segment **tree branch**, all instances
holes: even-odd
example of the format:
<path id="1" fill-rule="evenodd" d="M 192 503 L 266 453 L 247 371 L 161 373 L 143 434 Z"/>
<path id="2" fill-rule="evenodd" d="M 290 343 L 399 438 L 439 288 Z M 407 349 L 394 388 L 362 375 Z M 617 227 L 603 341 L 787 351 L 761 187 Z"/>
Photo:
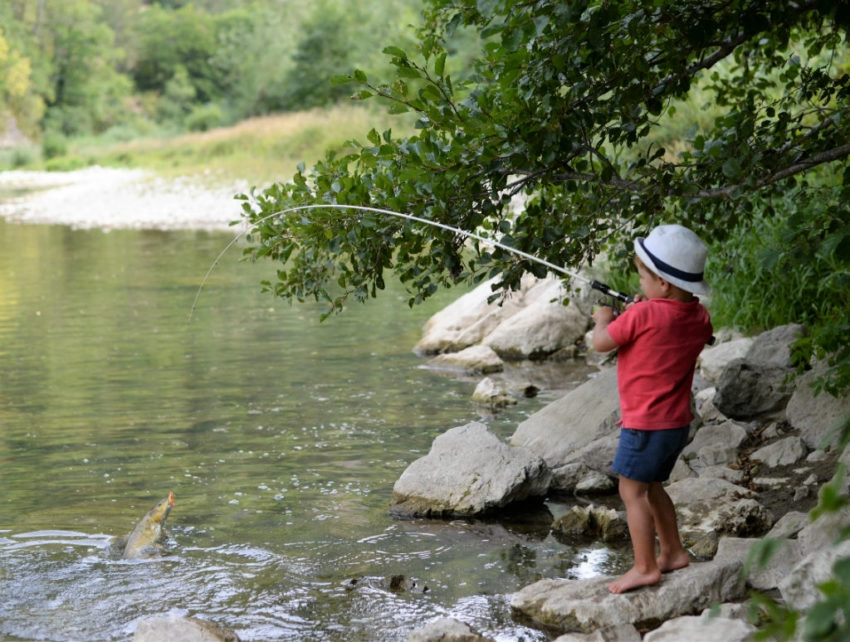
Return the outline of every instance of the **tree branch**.
<path id="1" fill-rule="evenodd" d="M 754 186 L 746 186 L 750 189 L 759 189 L 808 170 L 815 166 L 839 160 L 850 156 L 850 144 L 846 144 L 818 154 L 807 159 L 784 168 L 757 181 Z M 711 190 L 702 190 L 697 193 L 697 198 L 730 198 L 733 192 L 743 186 L 739 184 Z"/>

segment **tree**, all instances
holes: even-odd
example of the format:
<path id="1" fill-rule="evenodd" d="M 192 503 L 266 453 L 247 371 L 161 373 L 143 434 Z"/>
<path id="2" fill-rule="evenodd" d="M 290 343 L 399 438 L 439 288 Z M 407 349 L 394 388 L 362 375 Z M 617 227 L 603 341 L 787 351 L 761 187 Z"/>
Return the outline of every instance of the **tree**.
<path id="1" fill-rule="evenodd" d="M 0 28 L 0 115 L 4 115 L 10 111 L 26 97 L 30 91 L 30 76 L 31 68 L 29 59 L 23 56 L 11 47 L 4 37 L 2 28 Z"/>
<path id="2" fill-rule="evenodd" d="M 167 83 L 184 69 L 200 103 L 217 99 L 220 94 L 220 85 L 217 73 L 211 62 L 216 50 L 216 37 L 213 18 L 190 4 L 175 10 L 166 9 L 159 6 L 152 6 L 140 14 L 134 25 L 137 51 L 133 52 L 134 62 L 131 71 L 137 88 L 142 91 L 164 92 Z"/>
<path id="3" fill-rule="evenodd" d="M 766 3 L 759 0 L 606 0 L 517 2 L 509 0 L 430 0 L 415 55 L 395 46 L 385 49 L 395 68 L 394 78 L 381 83 L 356 70 L 347 79 L 359 85 L 355 98 L 380 98 L 394 111 L 414 113 L 419 132 L 405 139 L 372 130 L 353 154 L 334 155 L 255 196 L 256 204 L 246 207 L 246 217 L 255 225 L 253 254 L 284 262 L 272 290 L 282 298 L 321 298 L 337 311 L 349 297 L 363 301 L 383 287 L 386 272 L 393 271 L 412 292 L 411 304 L 458 280 L 474 282 L 498 274 L 501 288 L 517 288 L 522 273 L 544 274 L 543 265 L 466 237 L 471 230 L 557 265 L 576 267 L 591 262 L 604 250 L 616 259 L 630 248 L 630 238 L 658 223 L 673 220 L 694 226 L 710 241 L 720 242 L 752 220 L 756 195 L 766 213 L 781 217 L 780 199 L 786 190 L 829 187 L 823 198 L 843 201 L 846 222 L 850 171 L 842 169 L 850 151 L 850 77 L 847 73 L 850 2 L 821 0 Z M 482 47 L 472 67 L 453 77 L 449 52 L 456 29 L 478 29 Z M 347 210 L 289 208 L 316 204 L 357 204 L 397 210 L 460 229 L 458 234 L 394 217 Z M 672 126 L 682 133 L 677 151 L 658 143 Z M 690 100 L 703 100 L 690 120 L 682 107 Z M 525 204 L 519 212 L 510 206 L 520 196 Z M 842 255 L 845 269 L 850 263 L 850 252 Z"/>
<path id="4" fill-rule="evenodd" d="M 68 135 L 101 131 L 119 120 L 123 114 L 123 100 L 130 92 L 130 82 L 114 69 L 120 52 L 114 48 L 114 35 L 111 29 L 100 20 L 100 9 L 86 0 L 51 0 L 45 5 L 38 32 L 39 44 L 50 60 L 48 88 L 46 94 L 47 110 L 45 127 Z"/>

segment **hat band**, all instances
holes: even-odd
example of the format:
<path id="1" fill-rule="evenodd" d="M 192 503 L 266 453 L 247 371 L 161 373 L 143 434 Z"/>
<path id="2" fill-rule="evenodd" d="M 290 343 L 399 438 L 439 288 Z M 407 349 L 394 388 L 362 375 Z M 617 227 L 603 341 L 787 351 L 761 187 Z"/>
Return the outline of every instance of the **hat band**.
<path id="1" fill-rule="evenodd" d="M 696 273 L 687 272 L 674 267 L 661 260 L 646 248 L 643 238 L 639 238 L 638 241 L 641 247 L 646 253 L 658 270 L 664 272 L 670 276 L 684 281 L 697 283 L 702 281 L 704 276 L 704 272 Z"/>

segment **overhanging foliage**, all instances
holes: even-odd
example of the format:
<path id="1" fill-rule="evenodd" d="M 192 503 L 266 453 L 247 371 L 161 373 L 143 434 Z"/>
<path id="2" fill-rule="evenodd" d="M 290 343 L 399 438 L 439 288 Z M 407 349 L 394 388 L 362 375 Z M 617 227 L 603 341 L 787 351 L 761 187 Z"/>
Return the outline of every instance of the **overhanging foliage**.
<path id="1" fill-rule="evenodd" d="M 523 272 L 544 273 L 544 266 L 456 234 L 397 219 L 341 210 L 290 210 L 308 204 L 357 204 L 393 209 L 494 238 L 554 264 L 575 267 L 591 261 L 605 249 L 615 258 L 630 247 L 630 237 L 656 224 L 674 220 L 691 226 L 710 242 L 722 242 L 753 217 L 755 195 L 772 215 L 782 217 L 781 196 L 788 189 L 814 190 L 808 179 L 815 169 L 831 189 L 828 199 L 846 207 L 850 173 L 844 166 L 850 151 L 850 80 L 847 41 L 850 7 L 846 1 L 763 2 L 750 0 L 562 1 L 430 0 L 416 53 L 388 46 L 396 77 L 380 82 L 357 70 L 345 79 L 356 84 L 355 98 L 384 100 L 392 111 L 414 113 L 419 134 L 405 139 L 373 131 L 347 155 L 334 156 L 259 194 L 246 207 L 246 218 L 255 225 L 252 254 L 282 261 L 273 292 L 288 299 L 318 298 L 339 310 L 349 296 L 362 300 L 375 295 L 390 270 L 410 288 L 413 303 L 458 280 L 473 281 L 500 274 L 503 287 L 516 287 Z M 451 38 L 472 28 L 480 35 L 481 51 L 470 68 L 452 69 Z M 674 149 L 660 145 L 671 129 L 680 132 Z M 682 107 L 689 99 L 698 108 L 689 119 Z"/>

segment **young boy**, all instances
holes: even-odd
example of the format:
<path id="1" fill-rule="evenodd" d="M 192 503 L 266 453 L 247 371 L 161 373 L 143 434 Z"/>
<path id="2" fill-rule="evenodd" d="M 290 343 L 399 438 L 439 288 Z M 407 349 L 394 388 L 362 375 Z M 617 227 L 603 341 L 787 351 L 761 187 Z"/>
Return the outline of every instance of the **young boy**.
<path id="1" fill-rule="evenodd" d="M 610 307 L 600 307 L 594 313 L 593 348 L 602 353 L 618 348 L 618 384 L 621 412 L 621 435 L 612 468 L 619 476 L 619 492 L 626 509 L 628 526 L 634 553 L 634 566 L 621 577 L 608 585 L 609 592 L 620 593 L 659 582 L 663 573 L 688 566 L 690 559 L 680 540 L 675 509 L 663 486 L 688 439 L 691 419 L 690 394 L 697 357 L 713 333 L 708 313 L 694 294 L 706 294 L 710 290 L 703 277 L 707 248 L 694 232 L 680 225 L 662 225 L 652 230 L 646 239 L 638 238 L 635 242 L 636 262 L 640 276 L 641 294 L 617 318 Z M 659 540 L 659 552 L 656 558 L 655 535 Z"/>

